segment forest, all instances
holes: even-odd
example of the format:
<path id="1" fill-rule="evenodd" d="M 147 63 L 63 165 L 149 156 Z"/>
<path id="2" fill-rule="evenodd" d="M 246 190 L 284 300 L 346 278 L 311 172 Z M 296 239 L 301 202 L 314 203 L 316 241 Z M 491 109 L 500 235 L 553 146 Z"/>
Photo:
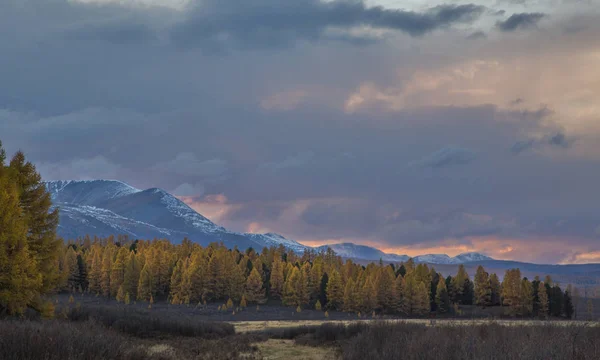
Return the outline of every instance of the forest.
<path id="1" fill-rule="evenodd" d="M 120 235 L 102 239 L 87 235 L 77 239 L 65 240 L 57 238 L 58 209 L 52 210 L 51 199 L 35 166 L 19 151 L 6 165 L 6 155 L 0 144 L 0 282 L 0 313 L 21 314 L 29 307 L 51 318 L 54 305 L 43 296 L 57 292 L 88 293 L 125 303 L 166 301 L 172 304 L 203 305 L 209 302 L 221 302 L 224 309 L 261 304 L 273 299 L 300 311 L 307 308 L 328 311 L 341 311 L 362 314 L 396 314 L 411 317 L 425 316 L 433 312 L 457 314 L 460 305 L 476 305 L 482 307 L 502 306 L 507 316 L 572 318 L 574 310 L 572 297 L 578 294 L 569 286 L 563 289 L 548 276 L 542 280 L 538 277 L 532 280 L 522 277 L 519 269 L 507 270 L 501 282 L 497 274 L 489 274 L 480 266 L 473 278 L 460 266 L 457 273 L 445 277 L 427 264 L 415 264 L 412 260 L 399 264 L 372 263 L 366 266 L 342 259 L 329 249 L 319 253 L 311 251 L 296 255 L 283 247 L 245 250 L 229 249 L 218 243 L 203 247 L 185 238 L 177 245 L 165 239 L 143 240 Z"/>

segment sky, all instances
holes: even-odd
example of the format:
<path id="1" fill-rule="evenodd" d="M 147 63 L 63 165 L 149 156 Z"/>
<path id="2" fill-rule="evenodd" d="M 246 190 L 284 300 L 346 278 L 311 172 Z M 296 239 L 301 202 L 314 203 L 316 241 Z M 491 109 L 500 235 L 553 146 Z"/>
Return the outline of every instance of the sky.
<path id="1" fill-rule="evenodd" d="M 354 242 L 401 254 L 481 252 L 496 258 L 547 263 L 600 263 L 600 0 L 514 0 L 430 1 L 364 0 L 2 0 L 0 4 L 0 136 L 8 153 L 22 149 L 46 179 L 119 179 L 139 188 L 159 187 L 172 192 L 212 221 L 236 231 L 275 232 L 309 245 Z"/>

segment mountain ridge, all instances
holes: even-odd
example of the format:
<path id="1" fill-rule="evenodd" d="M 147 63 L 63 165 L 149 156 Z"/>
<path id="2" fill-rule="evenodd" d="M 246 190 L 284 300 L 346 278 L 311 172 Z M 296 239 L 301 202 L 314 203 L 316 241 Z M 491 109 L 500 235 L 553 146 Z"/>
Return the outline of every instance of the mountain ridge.
<path id="1" fill-rule="evenodd" d="M 142 190 L 118 180 L 63 180 L 45 182 L 55 206 L 61 208 L 58 234 L 64 238 L 75 238 L 88 234 L 103 236 L 126 234 L 135 238 L 169 238 L 174 244 L 186 237 L 203 245 L 213 242 L 223 242 L 226 246 L 244 249 L 250 247 L 258 248 L 281 245 L 298 253 L 312 249 L 319 251 L 330 248 L 342 257 L 376 261 L 399 262 L 407 261 L 410 257 L 405 255 L 387 253 L 372 247 L 350 243 L 344 243 L 310 247 L 275 233 L 258 234 L 234 232 L 214 223 L 165 190 L 157 188 Z M 442 264 L 455 264 L 494 259 L 478 253 L 465 253 L 453 257 L 443 254 L 427 254 L 413 257 L 413 261 Z"/>

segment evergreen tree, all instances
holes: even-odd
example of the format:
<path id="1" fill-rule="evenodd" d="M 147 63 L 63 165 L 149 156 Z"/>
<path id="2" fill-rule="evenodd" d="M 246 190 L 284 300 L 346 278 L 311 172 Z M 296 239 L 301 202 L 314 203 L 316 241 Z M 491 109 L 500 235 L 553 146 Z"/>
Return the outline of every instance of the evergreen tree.
<path id="1" fill-rule="evenodd" d="M 327 273 L 325 272 L 324 272 L 321 278 L 321 280 L 319 288 L 319 299 L 318 299 L 321 303 L 321 304 L 326 306 L 328 302 L 327 291 L 327 285 L 329 281 L 329 277 Z"/>
<path id="2" fill-rule="evenodd" d="M 497 275 L 493 272 L 490 276 L 491 301 L 490 301 L 492 306 L 496 306 L 501 305 L 501 284 L 499 280 Z"/>
<path id="3" fill-rule="evenodd" d="M 570 295 L 569 291 L 565 291 L 564 296 L 564 313 L 567 318 L 570 319 L 573 317 L 574 309 L 573 303 Z M 591 308 L 589 320 L 593 320 L 593 311 Z"/>
<path id="4" fill-rule="evenodd" d="M 532 283 L 525 277 L 521 282 L 521 306 L 520 315 L 525 316 L 532 314 L 534 300 Z"/>
<path id="5" fill-rule="evenodd" d="M 440 277 L 437 287 L 436 292 L 436 305 L 437 311 L 441 313 L 445 313 L 449 311 L 450 307 L 450 301 L 447 289 L 445 280 Z"/>
<path id="6" fill-rule="evenodd" d="M 388 266 L 380 268 L 376 283 L 377 301 L 377 306 L 381 311 L 386 312 L 391 312 L 395 307 L 395 276 L 394 272 L 392 268 Z"/>

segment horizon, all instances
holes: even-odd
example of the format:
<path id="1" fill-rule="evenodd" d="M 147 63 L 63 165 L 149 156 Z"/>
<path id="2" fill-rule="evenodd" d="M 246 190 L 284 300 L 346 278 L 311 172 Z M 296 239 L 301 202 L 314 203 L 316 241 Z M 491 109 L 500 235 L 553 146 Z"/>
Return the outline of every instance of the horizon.
<path id="1" fill-rule="evenodd" d="M 484 252 L 468 250 L 454 247 L 448 252 L 441 252 L 435 253 L 420 249 L 407 249 L 403 251 L 396 251 L 393 249 L 382 249 L 377 247 L 377 244 L 369 245 L 369 241 L 347 242 L 340 242 L 335 240 L 332 240 L 321 243 L 306 242 L 296 241 L 302 245 L 314 248 L 325 246 L 342 245 L 348 244 L 351 245 L 365 246 L 379 250 L 388 255 L 392 255 L 407 256 L 411 258 L 434 255 L 435 256 L 446 256 L 453 258 L 461 255 L 474 254 L 480 254 L 489 257 L 493 260 L 522 262 L 543 265 L 575 265 L 600 264 L 597 262 L 569 262 L 547 263 L 531 261 L 522 261 L 517 259 L 507 258 L 497 258 L 490 256 Z M 156 187 L 151 187 L 147 189 L 143 189 L 137 188 L 127 183 L 117 179 L 87 179 L 83 180 L 43 180 L 48 183 L 53 182 L 65 182 L 69 183 L 78 182 L 116 182 L 127 186 L 139 192 L 157 189 Z M 234 232 L 256 234 L 272 234 L 282 236 L 287 239 L 297 241 L 283 234 L 271 232 L 251 232 L 237 231 L 233 230 Z M 192 208 L 196 212 L 218 226 L 222 226 L 218 222 Z M 177 198 L 185 204 L 185 200 L 175 196 Z M 172 241 L 176 241 L 176 239 L 168 239 Z M 165 191 L 164 189 L 157 188 L 160 190 Z"/>
<path id="2" fill-rule="evenodd" d="M 139 188 L 161 187 L 219 225 L 238 232 L 277 233 L 306 245 L 351 242 L 398 254 L 479 252 L 495 258 L 538 263 L 600 263 L 600 214 L 598 210 L 600 170 L 600 0 L 548 3 L 531 0 L 413 1 L 399 3 L 391 0 L 253 0 L 247 3 L 233 0 L 7 0 L 0 2 L 0 73 L 4 86 L 0 90 L 0 136 L 9 155 L 21 149 L 46 180 L 115 178 Z"/>

